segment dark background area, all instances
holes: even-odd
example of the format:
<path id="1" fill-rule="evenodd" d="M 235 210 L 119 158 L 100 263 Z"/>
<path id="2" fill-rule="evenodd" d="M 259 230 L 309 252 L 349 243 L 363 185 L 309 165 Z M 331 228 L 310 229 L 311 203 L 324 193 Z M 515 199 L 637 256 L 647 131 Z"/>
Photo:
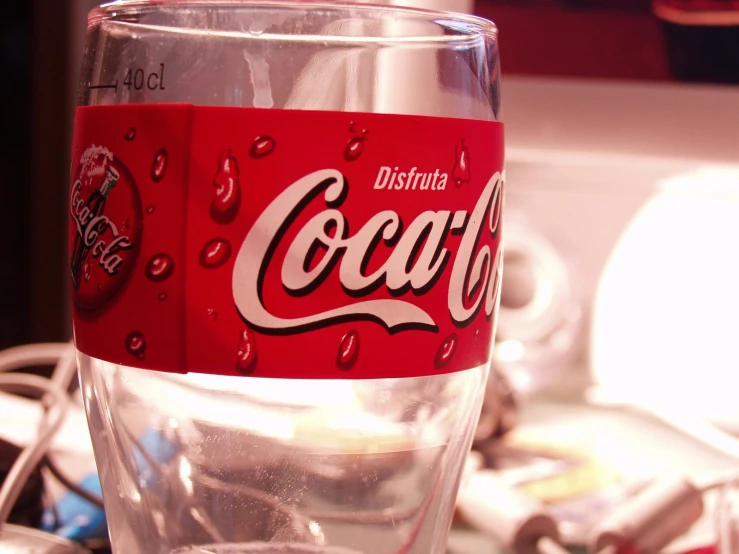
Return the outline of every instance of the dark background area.
<path id="1" fill-rule="evenodd" d="M 0 151 L 2 201 L 0 205 L 0 348 L 22 343 L 69 339 L 66 312 L 66 196 L 69 166 L 68 153 L 75 76 L 74 69 L 79 53 L 75 30 L 83 23 L 88 0 L 18 0 L 4 5 L 0 23 L 0 103 L 1 116 Z M 532 75 L 556 77 L 726 83 L 739 81 L 739 27 L 687 28 L 661 22 L 652 12 L 650 0 L 477 0 L 476 13 L 495 21 L 500 28 L 502 68 L 504 75 Z"/>
<path id="2" fill-rule="evenodd" d="M 70 103 L 69 62 L 71 3 L 65 0 L 21 1 L 4 4 L 0 24 L 0 120 L 2 124 L 0 135 L 0 187 L 2 201 L 0 205 L 0 315 L 0 348 L 27 342 L 66 339 L 65 305 L 66 287 L 63 277 L 66 244 L 65 225 Z"/>
<path id="3" fill-rule="evenodd" d="M 0 209 L 0 250 L 2 257 L 0 263 L 0 286 L 3 292 L 0 296 L 0 347 L 20 342 L 27 337 L 28 319 L 27 306 L 31 295 L 27 275 L 29 260 L 29 241 L 27 236 L 20 236 L 18 232 L 27 221 L 30 213 L 28 198 L 31 140 L 30 114 L 32 110 L 29 96 L 31 88 L 31 40 L 32 12 L 30 3 L 16 2 L 6 7 L 0 25 L 0 73 L 2 80 L 0 87 L 0 119 L 2 126 L 0 137 L 0 163 L 3 169 Z"/>

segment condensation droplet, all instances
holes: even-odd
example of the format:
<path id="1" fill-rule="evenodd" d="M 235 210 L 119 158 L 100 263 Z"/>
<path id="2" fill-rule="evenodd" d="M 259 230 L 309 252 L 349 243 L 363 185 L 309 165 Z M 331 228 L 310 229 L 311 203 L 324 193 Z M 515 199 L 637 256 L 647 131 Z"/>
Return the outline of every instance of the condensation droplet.
<path id="1" fill-rule="evenodd" d="M 351 330 L 343 336 L 340 342 L 336 362 L 338 368 L 345 370 L 349 370 L 354 366 L 358 358 L 359 350 L 359 335 L 357 330 Z"/>
<path id="2" fill-rule="evenodd" d="M 231 245 L 226 239 L 220 238 L 215 238 L 208 241 L 204 246 L 200 254 L 200 262 L 203 267 L 210 269 L 214 269 L 219 267 L 226 263 L 231 254 Z"/>
<path id="3" fill-rule="evenodd" d="M 156 154 L 153 160 L 151 168 L 151 178 L 154 182 L 158 182 L 162 180 L 165 175 L 168 163 L 168 158 L 167 149 L 161 148 Z"/>
<path id="4" fill-rule="evenodd" d="M 457 335 L 453 333 L 444 340 L 440 346 L 437 352 L 434 363 L 437 368 L 441 368 L 447 365 L 455 355 L 458 339 Z"/>
<path id="5" fill-rule="evenodd" d="M 136 330 L 129 333 L 126 339 L 126 349 L 129 354 L 140 360 L 144 359 L 146 348 L 146 342 L 144 336 L 140 331 Z"/>
<path id="6" fill-rule="evenodd" d="M 267 156 L 275 149 L 276 143 L 272 137 L 264 135 L 256 137 L 250 148 L 249 155 L 253 158 L 261 158 Z"/>
<path id="7" fill-rule="evenodd" d="M 253 334 L 249 329 L 244 329 L 241 333 L 237 353 L 236 370 L 243 374 L 248 374 L 252 372 L 257 362 L 257 356 Z"/>
<path id="8" fill-rule="evenodd" d="M 215 196 L 211 202 L 210 211 L 211 218 L 216 222 L 220 224 L 227 224 L 232 222 L 237 216 L 241 202 L 241 187 L 240 182 L 238 160 L 232 155 L 230 150 L 225 150 L 220 153 L 218 163 L 218 170 L 213 180 L 213 184 L 216 190 Z"/>
<path id="9" fill-rule="evenodd" d="M 164 281 L 171 276 L 174 270 L 175 266 L 174 262 L 168 254 L 164 253 L 159 253 L 152 257 L 147 264 L 145 270 L 145 274 L 147 278 L 153 281 L 158 282 Z"/>
<path id="10" fill-rule="evenodd" d="M 348 161 L 355 161 L 362 153 L 364 148 L 364 144 L 367 139 L 366 136 L 368 132 L 364 129 L 361 134 L 350 139 L 347 144 L 344 151 L 344 158 Z"/>

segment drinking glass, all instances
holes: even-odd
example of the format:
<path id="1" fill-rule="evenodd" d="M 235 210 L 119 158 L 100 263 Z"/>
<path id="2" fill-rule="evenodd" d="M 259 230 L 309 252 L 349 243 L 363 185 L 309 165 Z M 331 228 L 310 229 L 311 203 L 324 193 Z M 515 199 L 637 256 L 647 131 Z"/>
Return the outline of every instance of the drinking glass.
<path id="1" fill-rule="evenodd" d="M 74 327 L 81 384 L 101 483 L 113 551 L 118 554 L 188 552 L 370 554 L 437 554 L 445 551 L 460 476 L 481 409 L 498 306 L 504 177 L 497 36 L 494 24 L 473 16 L 363 4 L 213 0 L 128 0 L 97 7 L 89 14 L 73 143 L 69 233 Z"/>

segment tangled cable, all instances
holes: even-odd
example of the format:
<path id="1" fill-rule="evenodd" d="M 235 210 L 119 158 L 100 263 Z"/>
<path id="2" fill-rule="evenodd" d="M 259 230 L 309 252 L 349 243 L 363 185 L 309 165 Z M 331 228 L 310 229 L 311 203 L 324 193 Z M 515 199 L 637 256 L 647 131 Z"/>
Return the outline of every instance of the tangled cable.
<path id="1" fill-rule="evenodd" d="M 46 464 L 62 483 L 70 483 L 53 463 L 49 464 L 47 453 L 54 438 L 64 422 L 69 406 L 69 397 L 67 392 L 76 372 L 75 352 L 72 343 L 41 343 L 10 348 L 0 352 L 0 389 L 14 387 L 25 393 L 39 393 L 44 407 L 44 413 L 39 424 L 37 437 L 23 450 L 14 463 L 0 489 L 0 527 L 6 522 L 27 480 L 36 467 L 46 460 Z M 25 367 L 56 365 L 51 379 L 26 373 L 8 373 Z"/>

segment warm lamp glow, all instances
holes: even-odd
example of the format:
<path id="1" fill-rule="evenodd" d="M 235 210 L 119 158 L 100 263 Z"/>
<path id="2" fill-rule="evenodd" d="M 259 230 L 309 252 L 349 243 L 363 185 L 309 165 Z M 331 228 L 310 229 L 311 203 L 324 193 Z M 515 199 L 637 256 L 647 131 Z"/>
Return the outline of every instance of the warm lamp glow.
<path id="1" fill-rule="evenodd" d="M 681 175 L 662 183 L 659 191 L 641 209 L 624 232 L 605 267 L 594 305 L 592 340 L 592 372 L 602 394 L 616 400 L 657 406 L 726 423 L 739 423 L 739 350 L 737 346 L 739 329 L 739 167 L 712 167 L 693 173 Z"/>

